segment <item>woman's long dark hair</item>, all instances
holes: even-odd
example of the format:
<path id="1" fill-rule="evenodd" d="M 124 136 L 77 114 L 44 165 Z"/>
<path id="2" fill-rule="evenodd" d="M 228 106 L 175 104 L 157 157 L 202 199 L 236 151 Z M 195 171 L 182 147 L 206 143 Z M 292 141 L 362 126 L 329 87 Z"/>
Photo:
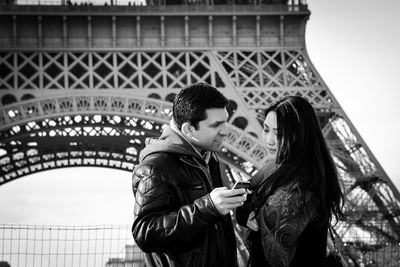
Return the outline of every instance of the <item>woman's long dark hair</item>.
<path id="1" fill-rule="evenodd" d="M 326 222 L 331 220 L 331 214 L 337 220 L 343 217 L 342 207 L 344 199 L 339 183 L 336 167 L 327 146 L 316 117 L 314 110 L 309 102 L 303 98 L 298 96 L 288 96 L 272 104 L 265 112 L 265 116 L 272 112 L 276 113 L 278 133 L 277 131 L 278 147 L 276 162 L 278 166 L 276 170 L 267 179 L 263 179 L 257 187 L 254 204 L 256 209 L 263 205 L 267 199 L 278 187 L 286 185 L 297 179 L 301 188 L 304 188 L 313 192 L 321 204 L 319 215 L 322 220 Z"/>

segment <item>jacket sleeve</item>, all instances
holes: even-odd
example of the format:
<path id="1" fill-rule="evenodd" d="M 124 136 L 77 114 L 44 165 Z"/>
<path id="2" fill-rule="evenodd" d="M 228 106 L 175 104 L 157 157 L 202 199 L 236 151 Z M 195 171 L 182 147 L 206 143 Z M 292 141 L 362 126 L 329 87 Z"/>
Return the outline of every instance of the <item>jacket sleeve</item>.
<path id="1" fill-rule="evenodd" d="M 177 205 L 173 203 L 173 190 L 167 177 L 160 171 L 156 170 L 149 162 L 135 170 L 133 174 L 133 189 L 135 196 L 135 218 L 132 229 L 133 236 L 138 246 L 145 252 L 166 251 L 187 245 L 190 240 L 193 244 L 193 239 L 208 227 L 221 220 L 223 216 L 219 214 L 212 201 L 209 194 L 195 200 L 194 203 L 182 206 L 178 209 L 174 209 Z"/>
<path id="2" fill-rule="evenodd" d="M 264 255 L 268 262 L 274 267 L 280 266 L 284 267 L 289 265 L 295 253 L 296 249 L 297 239 L 306 227 L 317 215 L 317 210 L 315 200 L 311 192 L 306 192 L 304 196 L 297 186 L 292 189 L 279 189 L 272 195 L 268 199 L 261 209 L 257 216 L 257 220 L 261 234 L 261 238 Z"/>

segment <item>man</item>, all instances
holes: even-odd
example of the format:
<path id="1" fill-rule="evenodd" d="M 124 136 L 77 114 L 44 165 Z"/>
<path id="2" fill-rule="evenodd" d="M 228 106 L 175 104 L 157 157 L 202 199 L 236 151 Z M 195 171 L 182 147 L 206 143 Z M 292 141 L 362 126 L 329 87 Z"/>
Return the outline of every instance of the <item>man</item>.
<path id="1" fill-rule="evenodd" d="M 174 99 L 173 108 L 173 121 L 164 129 L 160 138 L 150 140 L 141 152 L 140 162 L 133 172 L 133 188 L 136 200 L 135 207 L 135 219 L 132 229 L 133 236 L 137 244 L 145 254 L 146 266 L 204 266 L 233 267 L 237 266 L 236 241 L 230 215 L 231 210 L 243 204 L 246 198 L 244 189 L 229 189 L 223 187 L 218 159 L 215 152 L 220 151 L 224 137 L 228 134 L 227 121 L 229 116 L 227 110 L 228 100 L 215 88 L 207 84 L 201 83 L 191 85 L 181 90 Z"/>

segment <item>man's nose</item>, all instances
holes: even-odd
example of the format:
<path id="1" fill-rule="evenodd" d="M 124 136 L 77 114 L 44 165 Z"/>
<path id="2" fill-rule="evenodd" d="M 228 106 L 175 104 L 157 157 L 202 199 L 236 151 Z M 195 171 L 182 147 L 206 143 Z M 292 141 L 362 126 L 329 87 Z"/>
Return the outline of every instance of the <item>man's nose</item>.
<path id="1" fill-rule="evenodd" d="M 229 132 L 227 123 L 224 123 L 221 127 L 220 131 L 219 132 L 220 135 L 224 136 L 228 135 L 228 131 Z"/>

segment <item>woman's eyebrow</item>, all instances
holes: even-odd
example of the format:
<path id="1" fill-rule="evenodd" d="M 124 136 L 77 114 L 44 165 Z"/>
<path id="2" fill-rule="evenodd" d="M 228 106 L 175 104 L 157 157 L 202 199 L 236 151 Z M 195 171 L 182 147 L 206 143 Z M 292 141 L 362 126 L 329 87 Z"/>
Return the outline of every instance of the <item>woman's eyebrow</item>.
<path id="1" fill-rule="evenodd" d="M 267 124 L 264 124 L 264 127 L 270 128 Z M 277 131 L 277 128 L 272 128 L 273 130 Z"/>

